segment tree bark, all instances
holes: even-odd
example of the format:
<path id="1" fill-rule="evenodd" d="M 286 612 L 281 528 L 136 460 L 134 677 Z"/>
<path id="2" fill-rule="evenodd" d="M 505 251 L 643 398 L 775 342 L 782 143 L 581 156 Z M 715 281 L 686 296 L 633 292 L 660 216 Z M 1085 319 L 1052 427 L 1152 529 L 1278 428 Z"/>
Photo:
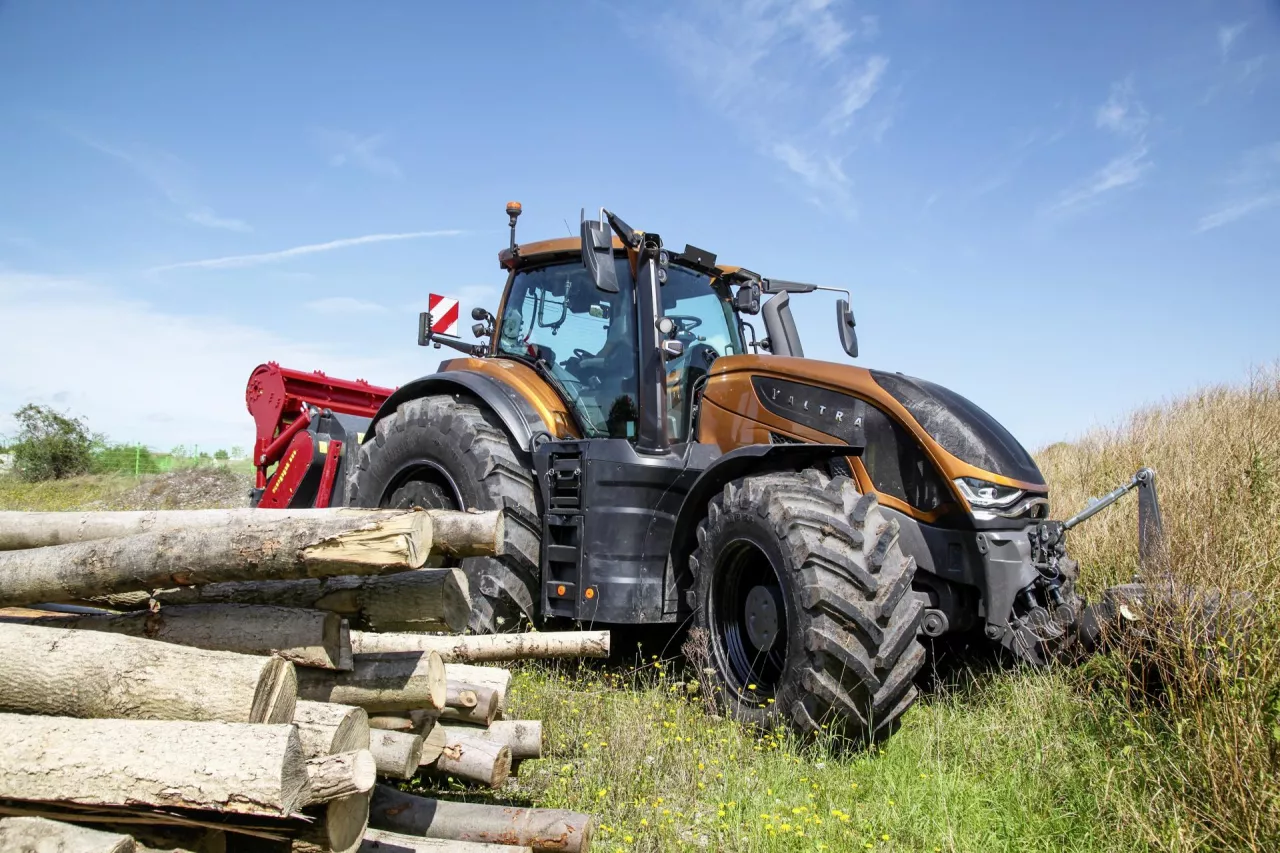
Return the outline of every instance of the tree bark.
<path id="1" fill-rule="evenodd" d="M 0 624 L 0 710 L 71 717 L 144 719 L 262 723 L 287 723 L 292 719 L 297 697 L 296 672 L 292 663 L 277 658 L 195 649 L 124 636 L 42 627 Z"/>
<path id="2" fill-rule="evenodd" d="M 315 522 L 329 521 L 362 524 L 393 518 L 404 511 L 346 508 L 260 510 L 252 508 L 230 509 L 97 512 L 0 512 L 0 551 L 28 549 L 162 532 L 201 529 L 229 531 L 261 521 L 292 519 Z M 505 523 L 500 511 L 478 512 L 457 512 L 431 509 L 435 540 L 434 551 L 458 557 L 502 555 L 505 536 Z"/>
<path id="3" fill-rule="evenodd" d="M 164 607 L 157 611 L 142 610 L 123 614 L 84 614 L 42 611 L 0 612 L 0 622 L 111 632 L 198 648 L 250 654 L 275 654 L 300 666 L 337 669 L 351 658 L 349 631 L 343 618 L 332 612 L 260 605 L 214 604 Z"/>
<path id="4" fill-rule="evenodd" d="M 379 829 L 440 839 L 530 846 L 535 851 L 556 851 L 560 853 L 589 853 L 595 823 L 589 815 L 565 810 L 533 809 L 435 800 L 403 793 L 387 785 L 377 785 L 373 793 L 370 812 L 370 825 Z"/>
<path id="5" fill-rule="evenodd" d="M 0 714 L 0 798 L 112 806 L 146 805 L 252 815 L 279 816 L 291 814 L 306 798 L 307 775 L 298 737 L 293 725 L 254 725 L 233 723 L 138 720 L 84 720 L 71 718 Z"/>
<path id="6" fill-rule="evenodd" d="M 305 805 L 309 805 L 369 792 L 375 783 L 378 770 L 374 755 L 370 750 L 362 749 L 332 754 L 311 759 L 306 762 L 306 770 L 308 777 L 308 793 Z"/>
<path id="7" fill-rule="evenodd" d="M 374 522 L 350 517 L 273 519 L 269 511 L 225 529 L 192 529 L 138 534 L 133 536 L 0 553 L 0 606 L 38 602 L 76 600 L 115 593 L 240 580 L 259 580 L 389 573 L 423 566 L 432 545 L 432 517 L 424 512 L 409 511 Z"/>
<path id="8" fill-rule="evenodd" d="M 0 820 L 0 850 L 36 853 L 136 853 L 136 841 L 129 835 L 108 832 L 36 817 L 8 817 Z"/>
<path id="9" fill-rule="evenodd" d="M 369 712 L 402 711 L 426 708 L 437 710 L 444 706 L 447 682 L 445 666 L 433 651 L 419 655 L 399 656 L 362 655 L 354 657 L 354 668 L 347 673 L 312 669 L 299 670 L 299 698 L 360 706 Z"/>
<path id="10" fill-rule="evenodd" d="M 495 788 L 501 787 L 509 776 L 511 767 L 511 750 L 505 745 L 491 740 L 466 736 L 451 738 L 431 767 L 435 775 L 443 776 L 449 775 Z"/>
<path id="11" fill-rule="evenodd" d="M 460 569 L 444 568 L 409 571 L 379 576 L 347 576 L 319 579 L 217 583 L 204 586 L 157 590 L 152 597 L 162 605 L 213 603 L 257 604 L 326 610 L 348 617 L 354 624 L 381 631 L 460 631 L 465 629 L 470 615 L 471 603 L 466 577 Z M 135 609 L 147 606 L 148 594 L 103 597 L 103 603 L 116 608 Z"/>
<path id="12" fill-rule="evenodd" d="M 347 705 L 299 700 L 292 719 L 298 729 L 304 756 L 309 759 L 337 753 L 369 748 L 369 718 L 364 709 Z"/>
<path id="13" fill-rule="evenodd" d="M 610 633 L 606 631 L 558 632 L 535 632 L 512 634 L 434 636 L 411 633 L 376 633 L 356 631 L 352 633 L 353 653 L 390 653 L 435 650 L 446 663 L 482 663 L 544 658 L 609 657 Z"/>
<path id="14" fill-rule="evenodd" d="M 440 712 L 439 719 L 443 721 L 469 723 L 482 726 L 488 726 L 494 721 L 498 712 L 498 693 L 494 688 L 451 682 L 459 694 L 469 694 L 476 700 L 470 705 L 460 703 L 456 705 L 448 705 Z"/>
<path id="15" fill-rule="evenodd" d="M 449 724 L 442 726 L 447 739 L 469 736 L 492 740 L 506 745 L 511 749 L 513 760 L 537 759 L 542 757 L 544 746 L 543 723 L 539 720 L 496 720 L 486 728 Z"/>
<path id="16" fill-rule="evenodd" d="M 507 691 L 511 680 L 511 674 L 509 670 L 498 667 L 484 666 L 475 666 L 464 664 L 445 664 L 447 680 L 493 689 L 498 695 L 497 701 L 498 705 L 497 718 L 501 718 L 505 711 Z"/>
<path id="17" fill-rule="evenodd" d="M 370 829 L 366 831 L 363 842 L 358 849 L 358 853 L 532 853 L 531 847 L 523 846 L 502 845 L 483 843 L 451 841 Z"/>
<path id="18" fill-rule="evenodd" d="M 420 766 L 424 740 L 421 736 L 409 733 L 381 730 L 373 730 L 371 734 L 370 748 L 375 760 L 378 774 L 399 779 L 409 779 L 416 775 Z"/>

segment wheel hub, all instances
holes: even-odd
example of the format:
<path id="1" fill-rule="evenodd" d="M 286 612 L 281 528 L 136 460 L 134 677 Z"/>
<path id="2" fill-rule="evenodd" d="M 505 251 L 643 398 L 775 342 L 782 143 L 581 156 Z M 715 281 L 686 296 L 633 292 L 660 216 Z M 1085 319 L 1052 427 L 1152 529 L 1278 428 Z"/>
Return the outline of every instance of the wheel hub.
<path id="1" fill-rule="evenodd" d="M 769 651 L 777 641 L 779 622 L 779 604 L 777 587 L 759 585 L 752 588 L 746 596 L 745 609 L 745 619 L 748 638 L 754 647 L 761 652 Z"/>

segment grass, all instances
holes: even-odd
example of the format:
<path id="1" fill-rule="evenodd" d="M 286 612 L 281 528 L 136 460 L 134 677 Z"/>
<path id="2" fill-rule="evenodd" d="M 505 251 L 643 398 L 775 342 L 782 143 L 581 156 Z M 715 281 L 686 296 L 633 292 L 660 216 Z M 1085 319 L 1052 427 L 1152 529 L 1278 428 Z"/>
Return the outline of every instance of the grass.
<path id="1" fill-rule="evenodd" d="M 711 714 L 677 661 L 653 658 L 651 648 L 624 669 L 538 665 L 518 666 L 509 714 L 544 719 L 550 740 L 548 758 L 523 764 L 516 780 L 496 795 L 456 789 L 440 795 L 578 809 L 599 816 L 596 851 L 722 850 L 739 851 L 963 851 L 1280 850 L 1280 480 L 1280 369 L 1259 371 L 1239 386 L 1213 388 L 1136 413 L 1124 422 L 1036 454 L 1052 487 L 1055 515 L 1063 517 L 1123 481 L 1144 464 L 1157 469 L 1170 560 L 1146 580 L 1163 580 L 1166 569 L 1182 589 L 1247 592 L 1254 604 L 1224 629 L 1207 634 L 1194 602 L 1178 601 L 1147 621 L 1138 639 L 1079 667 L 1043 671 L 980 669 L 945 681 L 908 712 L 901 730 L 877 751 L 844 755 L 827 743 L 801 743 L 785 731 L 752 732 Z M 48 509 L 150 507 L 216 499 L 204 485 L 165 485 L 154 479 L 83 478 L 39 487 L 0 480 L 0 508 Z M 1071 533 L 1069 545 L 1090 591 L 1130 579 L 1137 570 L 1136 501 L 1129 498 Z"/>

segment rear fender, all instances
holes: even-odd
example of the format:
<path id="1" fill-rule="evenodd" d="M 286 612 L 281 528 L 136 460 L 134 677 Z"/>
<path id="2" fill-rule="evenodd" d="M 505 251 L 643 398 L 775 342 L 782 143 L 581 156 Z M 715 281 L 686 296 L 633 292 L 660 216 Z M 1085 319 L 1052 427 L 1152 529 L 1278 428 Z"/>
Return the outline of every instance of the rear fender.
<path id="1" fill-rule="evenodd" d="M 696 529 L 706 514 L 709 502 L 730 482 L 745 476 L 780 471 L 799 471 L 836 458 L 862 455 L 862 448 L 838 444 L 785 444 L 779 445 L 757 444 L 738 448 L 717 458 L 699 475 L 682 503 L 673 532 L 671 554 L 678 572 L 684 570 L 688 557 L 696 547 Z"/>
<path id="2" fill-rule="evenodd" d="M 522 451 L 529 452 L 540 433 L 549 436 L 549 427 L 529 402 L 511 387 L 500 381 L 482 373 L 464 370 L 451 370 L 419 378 L 400 387 L 385 400 L 370 424 L 362 443 L 367 443 L 375 436 L 377 424 L 405 402 L 436 394 L 464 394 L 475 397 L 496 414 L 509 434 Z"/>

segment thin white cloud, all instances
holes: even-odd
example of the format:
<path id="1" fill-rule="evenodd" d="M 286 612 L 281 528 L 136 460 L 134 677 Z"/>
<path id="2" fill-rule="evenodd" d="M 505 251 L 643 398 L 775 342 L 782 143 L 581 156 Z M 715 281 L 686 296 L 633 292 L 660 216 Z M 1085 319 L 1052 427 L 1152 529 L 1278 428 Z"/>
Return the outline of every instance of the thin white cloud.
<path id="1" fill-rule="evenodd" d="M 462 230 L 436 230 L 399 233 L 375 234 L 335 240 L 323 243 L 304 245 L 266 253 L 230 256 L 183 262 L 153 267 L 147 271 L 152 273 L 186 269 L 218 269 L 247 267 L 280 262 L 298 257 L 375 243 L 463 235 Z"/>
<path id="2" fill-rule="evenodd" d="M 1233 45 L 1248 26 L 1247 22 L 1240 22 L 1232 24 L 1219 26 L 1217 32 L 1217 39 L 1220 52 L 1224 62 L 1229 56 Z"/>
<path id="3" fill-rule="evenodd" d="M 868 58 L 861 71 L 856 73 L 844 81 L 840 99 L 827 116 L 827 125 L 837 131 L 842 131 L 848 128 L 855 114 L 867 106 L 880 88 L 880 84 L 889 63 L 888 57 L 876 54 Z"/>
<path id="4" fill-rule="evenodd" d="M 1149 125 L 1150 117 L 1143 105 L 1136 95 L 1132 78 L 1127 78 L 1112 85 L 1111 91 L 1107 101 L 1098 108 L 1095 118 L 1097 127 L 1108 130 L 1119 135 L 1129 137 L 1140 137 Z"/>
<path id="5" fill-rule="evenodd" d="M 210 208 L 204 207 L 189 211 L 186 215 L 187 219 L 195 223 L 206 227 L 244 233 L 254 230 L 247 223 L 238 219 L 220 217 Z"/>
<path id="6" fill-rule="evenodd" d="M 1202 216 L 1197 223 L 1196 232 L 1201 233 L 1225 226 L 1251 215 L 1280 205 L 1280 192 L 1273 192 L 1241 200 L 1227 205 Z"/>
<path id="7" fill-rule="evenodd" d="M 844 200 L 852 183 L 844 167 L 859 142 L 874 143 L 892 125 L 883 102 L 889 58 L 882 52 L 866 50 L 866 44 L 878 36 L 880 22 L 873 16 L 852 14 L 852 10 L 832 0 L 750 0 L 744 3 L 731 0 L 704 0 L 677 5 L 662 15 L 655 28 L 665 35 L 656 45 L 690 90 L 705 100 L 726 124 L 759 153 L 780 163 L 814 202 Z M 651 43 L 652 29 L 631 27 L 635 37 Z"/>
<path id="8" fill-rule="evenodd" d="M 1065 191 L 1048 209 L 1048 213 L 1069 213 L 1095 204 L 1105 195 L 1120 189 L 1137 184 L 1154 165 L 1150 159 L 1145 144 L 1139 146 L 1113 159 L 1082 183 Z"/>
<path id="9" fill-rule="evenodd" d="M 317 132 L 323 144 L 331 150 L 329 162 L 332 167 L 354 166 L 375 175 L 386 177 L 399 178 L 403 175 L 399 163 L 379 151 L 389 138 L 385 132 L 363 137 L 346 131 L 322 130 Z"/>
<path id="10" fill-rule="evenodd" d="M 1198 220 L 1195 231 L 1201 233 L 1213 230 L 1280 206 L 1280 141 L 1246 150 L 1239 158 L 1234 167 L 1222 181 L 1222 198 L 1216 206 Z"/>
<path id="11" fill-rule="evenodd" d="M 8 415 L 27 402 L 55 403 L 58 408 L 86 417 L 91 428 L 121 442 L 140 442 L 163 450 L 179 444 L 209 447 L 251 446 L 254 424 L 244 408 L 244 386 L 254 367 L 269 360 L 303 370 L 321 369 L 332 376 L 367 379 L 377 385 L 396 386 L 433 369 L 418 349 L 400 341 L 388 342 L 386 351 L 369 353 L 368 342 L 353 335 L 347 352 L 340 339 L 298 341 L 278 330 L 213 316 L 177 312 L 119 294 L 92 281 L 44 275 L 0 273 L 0 313 L 5 319 L 5 334 L 0 336 L 0 364 L 33 365 L 39 369 L 0 371 L 0 435 L 14 431 Z"/>
<path id="12" fill-rule="evenodd" d="M 306 307 L 313 312 L 329 315 L 368 314 L 385 313 L 387 309 L 382 305 L 374 302 L 347 296 L 336 296 L 322 298 L 305 303 Z"/>
<path id="13" fill-rule="evenodd" d="M 209 206 L 198 202 L 196 193 L 191 190 L 185 177 L 188 170 L 180 158 L 169 152 L 136 145 L 125 149 L 73 130 L 64 128 L 65 132 L 82 144 L 125 165 L 157 191 L 173 206 L 182 210 L 186 221 L 208 228 L 241 232 L 252 231 L 251 227 L 243 220 L 218 216 Z"/>

